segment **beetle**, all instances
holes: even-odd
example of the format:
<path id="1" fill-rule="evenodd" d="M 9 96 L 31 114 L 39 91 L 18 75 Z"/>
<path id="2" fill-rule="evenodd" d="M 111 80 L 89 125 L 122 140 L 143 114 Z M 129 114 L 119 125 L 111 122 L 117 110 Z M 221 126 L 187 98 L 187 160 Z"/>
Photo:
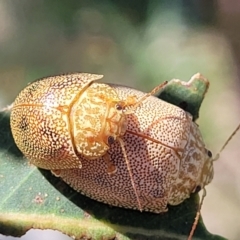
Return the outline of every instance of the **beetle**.
<path id="1" fill-rule="evenodd" d="M 197 125 L 190 114 L 180 108 L 156 98 L 152 95 L 165 86 L 166 82 L 158 86 L 147 94 L 137 90 L 119 85 L 100 83 L 95 82 L 104 76 L 100 75 L 83 73 L 74 73 L 44 78 L 29 85 L 20 92 L 13 105 L 10 120 L 12 133 L 16 144 L 30 162 L 38 167 L 51 170 L 53 174 L 60 177 L 76 190 L 98 201 L 115 206 L 159 213 L 167 212 L 167 205 L 178 205 L 196 191 L 205 187 L 213 179 L 213 160 L 211 154 L 206 148 Z"/>

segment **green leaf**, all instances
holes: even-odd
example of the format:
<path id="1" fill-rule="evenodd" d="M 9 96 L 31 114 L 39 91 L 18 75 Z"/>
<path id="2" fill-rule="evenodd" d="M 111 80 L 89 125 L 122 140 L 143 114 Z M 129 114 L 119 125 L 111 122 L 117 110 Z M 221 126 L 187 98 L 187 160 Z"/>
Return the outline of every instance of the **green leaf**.
<path id="1" fill-rule="evenodd" d="M 92 200 L 76 192 L 60 179 L 53 176 L 50 171 L 42 170 L 39 171 L 36 167 L 29 165 L 16 146 L 11 135 L 9 115 L 0 111 L 0 191 L 1 195 L 0 202 L 0 233 L 5 235 L 20 236 L 24 234 L 31 228 L 44 229 L 51 229 L 58 230 L 77 239 L 116 239 L 120 240 L 135 239 L 139 240 L 148 239 L 186 239 L 191 229 L 198 207 L 199 199 L 197 194 L 194 194 L 188 199 L 178 206 L 169 206 L 169 211 L 161 214 L 142 212 L 114 207 Z M 194 234 L 195 239 L 210 239 L 219 240 L 224 238 L 208 233 L 201 218 Z M 194 115 L 198 117 L 198 109 Z M 182 89 L 183 84 L 180 84 Z"/>
<path id="2" fill-rule="evenodd" d="M 209 81 L 200 74 L 198 73 L 194 75 L 193 75 L 191 79 L 187 82 L 181 81 L 178 79 L 174 79 L 170 81 L 169 82 L 164 89 L 158 96 L 161 99 L 168 102 L 180 107 L 184 110 L 190 113 L 193 117 L 194 122 L 199 116 L 199 113 L 200 107 L 209 87 Z"/>

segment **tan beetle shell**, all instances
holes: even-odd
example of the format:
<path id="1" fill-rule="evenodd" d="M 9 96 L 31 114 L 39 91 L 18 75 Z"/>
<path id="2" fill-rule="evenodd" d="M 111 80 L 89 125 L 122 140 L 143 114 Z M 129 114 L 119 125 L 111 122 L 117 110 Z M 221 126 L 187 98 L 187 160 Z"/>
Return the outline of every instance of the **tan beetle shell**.
<path id="1" fill-rule="evenodd" d="M 11 115 L 11 128 L 16 143 L 25 156 L 34 164 L 39 167 L 51 170 L 78 191 L 94 199 L 111 205 L 154 212 L 159 213 L 167 210 L 167 204 L 176 205 L 185 200 L 198 187 L 202 188 L 212 180 L 213 174 L 212 160 L 205 147 L 197 125 L 193 122 L 190 114 L 175 106 L 153 97 L 148 97 L 132 114 L 122 115 L 117 133 L 123 141 L 132 174 L 132 179 L 136 188 L 136 193 L 133 190 L 130 177 L 120 144 L 116 141 L 105 149 L 99 157 L 89 157 L 80 153 L 81 149 L 76 146 L 73 132 L 74 126 L 74 112 L 81 97 L 89 87 L 97 88 L 103 84 L 94 82 L 103 76 L 88 74 L 70 74 L 46 78 L 30 85 L 22 91 L 15 101 Z M 106 104 L 126 101 L 130 96 L 134 96 L 139 100 L 145 93 L 130 88 L 104 83 L 116 93 L 105 99 Z M 111 162 L 116 166 L 117 172 L 111 175 L 106 171 L 107 165 L 104 156 L 104 151 L 109 155 Z M 136 197 L 137 193 L 141 205 L 140 209 Z"/>
<path id="2" fill-rule="evenodd" d="M 37 81 L 25 88 L 19 95 L 15 101 L 13 110 L 11 116 L 11 124 L 15 140 L 18 146 L 26 157 L 30 159 L 32 163 L 40 167 L 51 169 L 55 169 L 76 168 L 81 167 L 81 161 L 78 155 L 81 154 L 89 158 L 95 158 L 104 155 L 109 148 L 106 144 L 106 140 L 105 132 L 111 134 L 116 138 L 114 134 L 123 134 L 126 129 L 125 119 L 118 110 L 114 117 L 120 127 L 116 128 L 106 120 L 106 111 L 110 116 L 115 113 L 110 112 L 112 103 L 115 104 L 119 101 L 117 94 L 112 88 L 105 84 L 90 84 L 94 81 L 102 78 L 102 75 L 86 74 L 73 74 L 55 77 L 51 77 Z M 99 140 L 95 136 L 100 133 Z M 111 105 L 105 103 L 109 102 L 111 98 Z M 105 142 L 100 141 L 104 138 Z M 96 139 L 92 140 L 93 136 Z M 90 151 L 92 147 L 93 151 Z"/>

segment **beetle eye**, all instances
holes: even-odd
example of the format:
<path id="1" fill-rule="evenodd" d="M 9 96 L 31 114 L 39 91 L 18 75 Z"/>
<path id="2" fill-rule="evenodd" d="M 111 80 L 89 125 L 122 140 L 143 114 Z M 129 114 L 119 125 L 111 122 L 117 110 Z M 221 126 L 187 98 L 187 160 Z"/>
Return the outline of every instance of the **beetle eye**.
<path id="1" fill-rule="evenodd" d="M 109 136 L 107 140 L 108 140 L 108 144 L 110 145 L 114 143 L 115 141 L 114 137 L 113 136 Z"/>
<path id="2" fill-rule="evenodd" d="M 210 150 L 206 149 L 206 152 L 209 158 L 212 158 L 212 152 Z"/>
<path id="3" fill-rule="evenodd" d="M 122 107 L 121 103 L 117 103 L 115 106 L 116 109 L 120 111 L 121 110 L 123 110 L 123 105 Z"/>

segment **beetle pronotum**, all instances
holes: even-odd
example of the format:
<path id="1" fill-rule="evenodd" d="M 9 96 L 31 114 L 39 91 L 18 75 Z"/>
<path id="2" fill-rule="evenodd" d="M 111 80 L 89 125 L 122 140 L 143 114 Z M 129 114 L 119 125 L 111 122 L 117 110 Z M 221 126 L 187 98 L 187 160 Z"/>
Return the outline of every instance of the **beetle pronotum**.
<path id="1" fill-rule="evenodd" d="M 51 170 L 55 175 L 59 176 L 76 190 L 96 200 L 115 206 L 159 213 L 167 211 L 167 204 L 178 205 L 199 188 L 203 189 L 213 179 L 213 161 L 211 155 L 204 145 L 198 126 L 193 122 L 190 114 L 177 107 L 152 96 L 155 92 L 162 88 L 166 83 L 160 85 L 147 94 L 131 88 L 110 84 L 96 83 L 95 81 L 101 79 L 102 75 L 76 73 L 45 78 L 28 85 L 19 95 L 14 102 L 11 115 L 11 127 L 14 139 L 18 147 L 31 162 L 38 167 Z M 198 215 L 193 227 L 193 232 L 198 220 Z"/>

